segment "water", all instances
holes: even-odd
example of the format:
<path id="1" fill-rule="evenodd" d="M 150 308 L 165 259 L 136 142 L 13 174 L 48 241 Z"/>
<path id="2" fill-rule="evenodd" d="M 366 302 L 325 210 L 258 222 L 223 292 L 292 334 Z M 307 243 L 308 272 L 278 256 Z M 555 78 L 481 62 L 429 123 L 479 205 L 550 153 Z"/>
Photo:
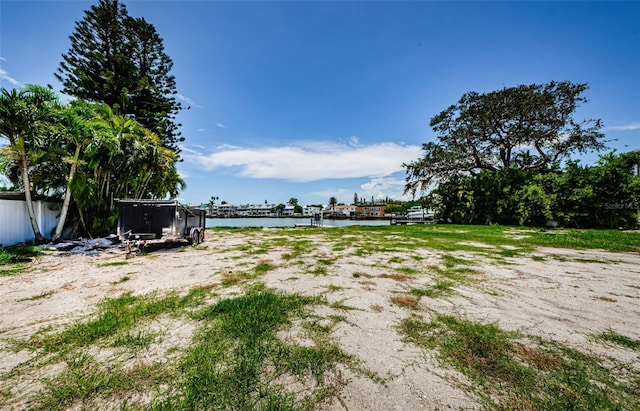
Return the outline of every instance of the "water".
<path id="1" fill-rule="evenodd" d="M 311 217 L 307 218 L 278 218 L 265 217 L 261 218 L 207 218 L 206 225 L 207 228 L 216 227 L 293 227 L 297 224 L 308 225 L 311 221 Z M 328 226 L 341 227 L 353 225 L 371 226 L 390 225 L 389 220 L 338 220 L 324 219 L 324 226 Z"/>

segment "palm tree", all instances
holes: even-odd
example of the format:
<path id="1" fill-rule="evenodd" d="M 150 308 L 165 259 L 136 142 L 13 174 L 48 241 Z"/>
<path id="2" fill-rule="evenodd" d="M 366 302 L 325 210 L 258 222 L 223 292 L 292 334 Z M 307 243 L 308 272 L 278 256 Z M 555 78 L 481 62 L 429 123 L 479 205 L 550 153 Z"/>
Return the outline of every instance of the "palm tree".
<path id="1" fill-rule="evenodd" d="M 337 203 L 337 199 L 334 197 L 330 197 L 329 202 L 329 206 L 330 204 L 332 211 L 332 215 L 334 212 L 334 208 Z"/>
<path id="2" fill-rule="evenodd" d="M 96 104 L 88 105 L 81 101 L 73 101 L 64 110 L 61 114 L 60 124 L 61 128 L 61 132 L 67 151 L 67 155 L 63 160 L 70 164 L 69 171 L 60 218 L 52 239 L 57 240 L 61 236 L 65 223 L 72 195 L 72 182 L 75 176 L 81 161 L 81 152 L 88 156 L 108 140 L 110 129 L 107 123 L 97 115 L 96 110 L 100 110 L 100 104 Z"/>
<path id="3" fill-rule="evenodd" d="M 52 90 L 42 86 L 34 85 L 28 85 L 19 90 L 13 89 L 9 91 L 3 88 L 0 94 L 0 135 L 8 141 L 8 145 L 3 150 L 3 154 L 10 160 L 17 162 L 21 181 L 24 190 L 28 214 L 36 242 L 43 242 L 44 238 L 41 233 L 35 214 L 31 193 L 32 187 L 29 172 L 29 162 L 30 156 L 36 155 L 42 150 L 41 141 L 46 135 L 46 128 L 50 126 L 50 122 L 53 110 L 59 105 L 57 96 Z"/>

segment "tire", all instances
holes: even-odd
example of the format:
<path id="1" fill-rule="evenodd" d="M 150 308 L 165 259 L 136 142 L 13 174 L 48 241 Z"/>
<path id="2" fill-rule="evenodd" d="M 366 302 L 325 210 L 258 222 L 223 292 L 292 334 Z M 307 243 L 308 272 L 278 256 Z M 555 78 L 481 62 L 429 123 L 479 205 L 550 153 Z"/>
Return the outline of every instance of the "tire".
<path id="1" fill-rule="evenodd" d="M 190 237 L 189 241 L 191 245 L 197 245 L 199 244 L 200 234 L 198 229 L 196 228 L 192 228 L 190 231 Z"/>

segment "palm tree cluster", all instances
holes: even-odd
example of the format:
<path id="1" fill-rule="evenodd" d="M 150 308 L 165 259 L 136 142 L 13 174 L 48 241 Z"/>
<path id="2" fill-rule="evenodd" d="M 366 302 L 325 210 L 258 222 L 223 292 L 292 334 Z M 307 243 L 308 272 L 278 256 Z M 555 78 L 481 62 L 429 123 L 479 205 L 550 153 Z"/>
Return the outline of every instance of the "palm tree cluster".
<path id="1" fill-rule="evenodd" d="M 44 238 L 37 224 L 32 202 L 33 198 L 43 196 L 63 199 L 61 214 L 58 226 L 52 236 L 54 240 L 61 236 L 65 227 L 71 232 L 92 235 L 108 233 L 114 226 L 117 217 L 113 203 L 114 198 L 157 198 L 174 197 L 186 185 L 179 176 L 175 166 L 178 154 L 164 145 L 158 136 L 134 119 L 115 114 L 109 106 L 103 103 L 87 103 L 77 99 L 63 104 L 56 93 L 44 86 L 28 85 L 20 89 L 2 89 L 0 95 L 0 139 L 5 140 L 0 152 L 0 171 L 16 189 L 24 190 L 29 214 L 36 241 L 41 242 Z"/>

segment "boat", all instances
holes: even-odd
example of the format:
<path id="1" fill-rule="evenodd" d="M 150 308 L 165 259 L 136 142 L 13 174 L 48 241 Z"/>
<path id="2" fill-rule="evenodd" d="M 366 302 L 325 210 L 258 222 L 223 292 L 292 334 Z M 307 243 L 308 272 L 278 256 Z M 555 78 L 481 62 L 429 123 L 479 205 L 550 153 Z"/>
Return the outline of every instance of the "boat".
<path id="1" fill-rule="evenodd" d="M 407 210 L 407 219 L 417 219 L 426 220 L 433 219 L 436 213 L 431 210 L 426 209 L 420 206 L 413 206 Z"/>

